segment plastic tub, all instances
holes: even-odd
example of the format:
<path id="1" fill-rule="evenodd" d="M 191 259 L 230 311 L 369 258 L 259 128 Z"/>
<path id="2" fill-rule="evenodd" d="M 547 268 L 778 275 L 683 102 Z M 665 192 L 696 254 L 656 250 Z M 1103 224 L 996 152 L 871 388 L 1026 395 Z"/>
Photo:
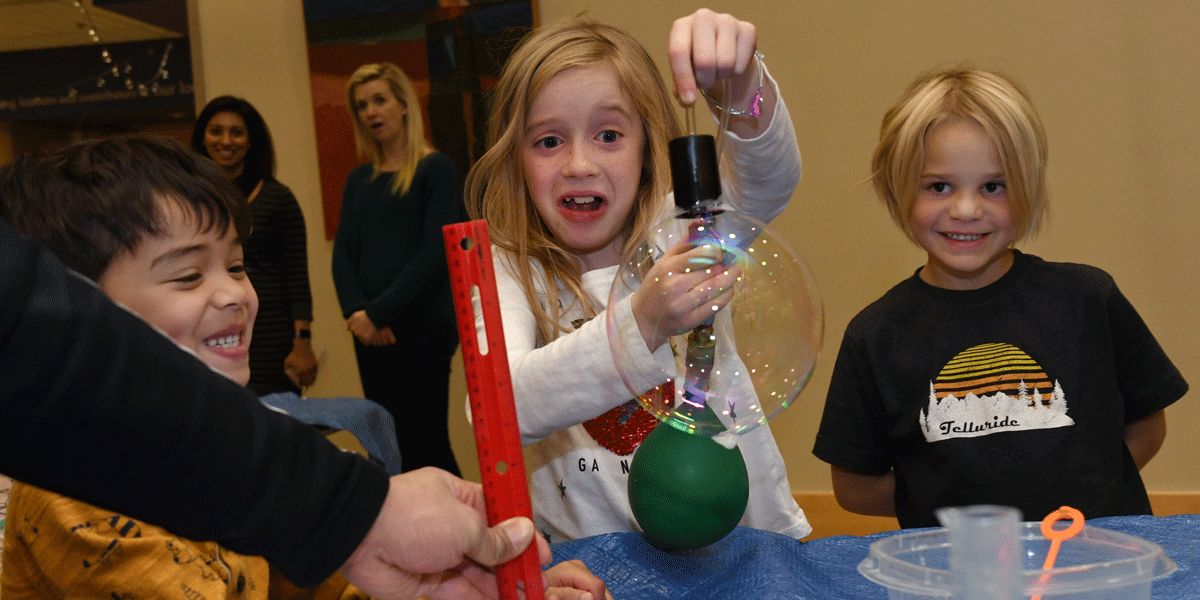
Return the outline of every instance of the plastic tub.
<path id="1" fill-rule="evenodd" d="M 1038 594 L 1058 600 L 1149 600 L 1153 580 L 1173 573 L 1178 567 L 1158 545 L 1131 535 L 1087 525 L 1077 536 L 1062 543 L 1054 568 L 1046 571 L 1041 570 L 1050 542 L 1041 534 L 1040 523 L 1021 523 L 1020 533 L 1024 547 L 1025 565 L 1021 580 L 1026 597 Z M 872 543 L 868 557 L 859 564 L 858 571 L 868 579 L 889 589 L 889 600 L 903 600 L 933 598 L 955 598 L 954 574 L 950 569 L 950 547 L 948 531 L 944 528 L 895 535 Z"/>

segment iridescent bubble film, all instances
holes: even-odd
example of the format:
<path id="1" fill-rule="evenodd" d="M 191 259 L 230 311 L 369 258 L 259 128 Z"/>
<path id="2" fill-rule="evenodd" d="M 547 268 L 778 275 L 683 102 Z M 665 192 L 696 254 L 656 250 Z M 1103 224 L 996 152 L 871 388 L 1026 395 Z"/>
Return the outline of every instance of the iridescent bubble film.
<path id="1" fill-rule="evenodd" d="M 647 243 L 621 262 L 611 292 L 607 316 L 610 345 L 618 371 L 630 390 L 652 414 L 679 430 L 712 437 L 728 447 L 736 442 L 737 436 L 769 421 L 793 402 L 811 375 L 823 338 L 823 311 L 816 283 L 804 261 L 774 229 L 726 207 L 682 213 L 657 225 Z M 628 303 L 655 263 L 671 248 L 679 243 L 720 249 L 712 254 L 727 267 L 741 269 L 731 302 L 715 310 L 711 322 L 670 337 L 669 343 L 652 350 L 627 324 L 622 331 L 621 302 Z M 672 272 L 661 277 L 679 276 Z"/>

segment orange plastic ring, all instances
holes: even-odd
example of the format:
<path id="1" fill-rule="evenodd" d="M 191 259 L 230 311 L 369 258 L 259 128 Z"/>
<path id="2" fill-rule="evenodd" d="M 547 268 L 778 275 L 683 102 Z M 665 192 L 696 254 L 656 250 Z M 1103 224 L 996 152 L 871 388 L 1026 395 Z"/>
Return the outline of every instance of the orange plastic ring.
<path id="1" fill-rule="evenodd" d="M 1083 530 L 1085 523 L 1084 515 L 1077 509 L 1068 506 L 1064 506 L 1046 516 L 1041 523 L 1041 532 L 1047 539 L 1060 541 L 1072 538 Z M 1061 530 L 1054 529 L 1053 525 L 1058 522 L 1069 517 L 1072 521 L 1070 526 Z"/>

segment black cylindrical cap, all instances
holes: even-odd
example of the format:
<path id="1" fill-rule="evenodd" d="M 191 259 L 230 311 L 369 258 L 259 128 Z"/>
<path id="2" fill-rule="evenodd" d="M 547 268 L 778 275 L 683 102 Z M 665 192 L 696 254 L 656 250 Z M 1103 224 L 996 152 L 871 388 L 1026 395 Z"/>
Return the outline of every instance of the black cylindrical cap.
<path id="1" fill-rule="evenodd" d="M 704 202 L 718 198 L 721 193 L 721 189 L 714 137 L 710 135 L 691 135 L 674 139 L 669 141 L 669 154 L 676 207 L 691 209 Z"/>

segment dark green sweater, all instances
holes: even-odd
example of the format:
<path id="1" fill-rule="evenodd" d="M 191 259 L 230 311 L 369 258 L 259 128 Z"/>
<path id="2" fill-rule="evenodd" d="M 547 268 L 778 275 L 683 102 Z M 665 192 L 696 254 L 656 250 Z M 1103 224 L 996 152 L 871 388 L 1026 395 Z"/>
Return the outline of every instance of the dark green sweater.
<path id="1" fill-rule="evenodd" d="M 457 176 L 451 158 L 435 151 L 421 160 L 409 190 L 399 198 L 391 192 L 394 173 L 381 173 L 376 177 L 372 164 L 361 165 L 351 172 L 346 181 L 332 256 L 333 277 L 343 315 L 347 317 L 359 310 L 365 310 L 375 327 L 391 326 L 396 333 L 424 324 L 435 330 L 448 329 L 452 336 L 456 332 L 442 231 L 443 225 L 464 221 L 466 217 Z"/>

